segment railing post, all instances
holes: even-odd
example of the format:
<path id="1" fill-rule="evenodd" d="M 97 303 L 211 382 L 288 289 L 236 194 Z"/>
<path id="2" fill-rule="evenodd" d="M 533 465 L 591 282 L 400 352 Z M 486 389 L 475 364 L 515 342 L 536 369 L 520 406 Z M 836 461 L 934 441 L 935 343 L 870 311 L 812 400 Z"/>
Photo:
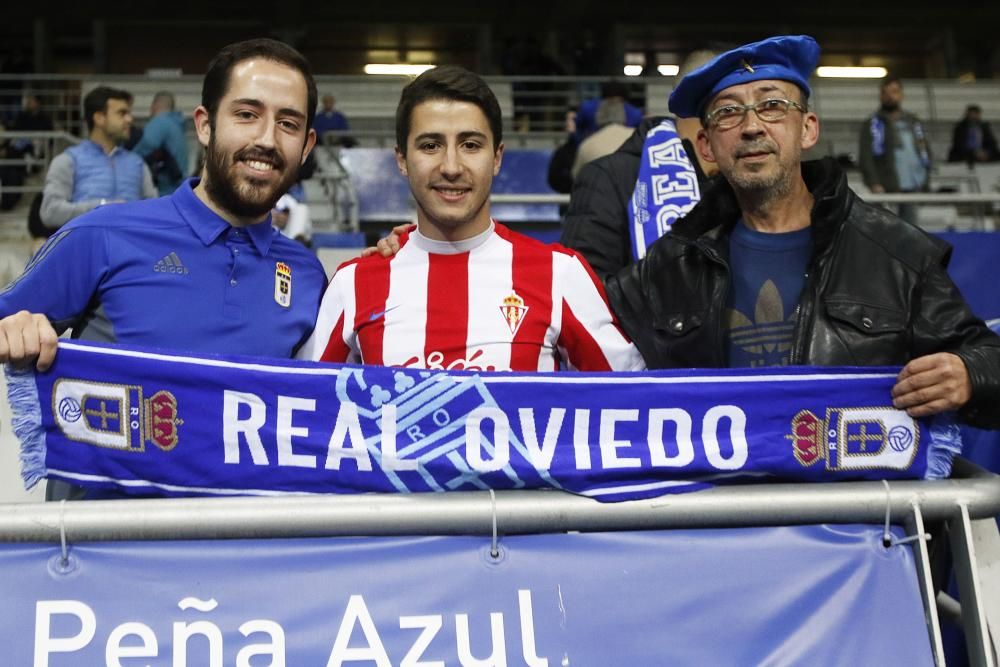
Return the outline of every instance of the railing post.
<path id="1" fill-rule="evenodd" d="M 985 614 L 984 593 L 979 577 L 977 557 L 968 505 L 964 502 L 958 502 L 956 515 L 948 521 L 950 530 L 955 573 L 960 595 L 963 625 L 970 664 L 980 667 L 996 667 Z"/>

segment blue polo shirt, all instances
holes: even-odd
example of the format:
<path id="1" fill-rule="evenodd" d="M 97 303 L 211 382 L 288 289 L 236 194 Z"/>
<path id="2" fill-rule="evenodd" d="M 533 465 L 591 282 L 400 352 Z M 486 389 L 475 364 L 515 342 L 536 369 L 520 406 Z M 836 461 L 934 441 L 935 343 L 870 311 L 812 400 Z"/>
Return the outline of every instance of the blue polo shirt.
<path id="1" fill-rule="evenodd" d="M 30 262 L 24 274 L 0 293 L 0 317 L 22 310 L 46 314 L 60 331 L 72 326 L 74 338 L 195 352 L 240 354 L 290 358 L 312 330 L 326 282 L 325 272 L 313 252 L 273 230 L 270 219 L 250 227 L 234 228 L 199 200 L 192 190 L 198 179 L 189 179 L 171 197 L 102 206 L 72 221 L 51 237 Z"/>

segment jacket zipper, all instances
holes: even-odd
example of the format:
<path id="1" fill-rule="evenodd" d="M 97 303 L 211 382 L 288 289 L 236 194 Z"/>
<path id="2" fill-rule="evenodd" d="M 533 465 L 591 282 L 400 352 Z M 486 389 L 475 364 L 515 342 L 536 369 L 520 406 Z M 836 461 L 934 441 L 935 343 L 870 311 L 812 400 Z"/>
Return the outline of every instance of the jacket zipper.
<path id="1" fill-rule="evenodd" d="M 789 357 L 789 365 L 800 365 L 800 361 L 804 354 L 803 348 L 806 337 L 802 335 L 805 318 L 811 313 L 811 307 L 803 307 L 803 302 L 807 297 L 807 295 L 811 296 L 810 271 L 806 271 L 804 278 L 804 286 L 798 303 L 795 309 L 795 327 L 793 333 L 793 343 L 791 353 Z"/>

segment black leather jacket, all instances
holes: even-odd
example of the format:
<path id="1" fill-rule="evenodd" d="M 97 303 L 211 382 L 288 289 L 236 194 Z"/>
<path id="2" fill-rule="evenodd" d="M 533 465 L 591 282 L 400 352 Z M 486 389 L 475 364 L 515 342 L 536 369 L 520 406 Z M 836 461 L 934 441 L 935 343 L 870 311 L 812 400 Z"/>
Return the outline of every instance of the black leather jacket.
<path id="1" fill-rule="evenodd" d="M 812 216 L 814 249 L 799 304 L 790 358 L 792 364 L 860 366 L 902 365 L 914 358 L 935 352 L 950 351 L 962 358 L 969 372 L 974 395 L 959 415 L 971 425 L 1000 429 L 1000 338 L 973 315 L 946 272 L 951 247 L 880 208 L 863 203 L 847 186 L 846 176 L 830 159 L 802 164 L 803 176 L 815 200 Z M 729 183 L 721 183 L 665 236 L 651 246 L 644 260 L 621 271 L 607 282 L 608 297 L 626 332 L 631 336 L 650 368 L 727 367 L 727 340 L 723 325 L 730 283 L 728 259 L 730 233 L 741 212 Z"/>

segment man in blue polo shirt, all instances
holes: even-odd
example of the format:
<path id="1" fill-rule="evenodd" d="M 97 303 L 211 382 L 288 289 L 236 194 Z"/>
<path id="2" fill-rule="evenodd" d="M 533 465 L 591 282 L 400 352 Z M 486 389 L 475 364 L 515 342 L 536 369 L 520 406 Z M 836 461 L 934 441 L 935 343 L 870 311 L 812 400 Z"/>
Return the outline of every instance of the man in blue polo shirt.
<path id="1" fill-rule="evenodd" d="M 297 178 L 298 169 L 316 142 L 311 126 L 316 90 L 305 59 L 290 47 L 272 40 L 253 40 L 228 46 L 211 62 L 203 87 L 202 105 L 193 113 L 200 142 L 207 148 L 204 179 L 190 179 L 170 197 L 99 208 L 66 225 L 37 253 L 22 276 L 0 293 L 0 361 L 21 362 L 38 355 L 38 368 L 48 367 L 55 350 L 48 324 L 61 331 L 71 327 L 75 338 L 195 351 L 290 357 L 311 331 L 326 278 L 316 256 L 272 230 L 269 217 L 272 206 Z"/>
<path id="2" fill-rule="evenodd" d="M 203 179 L 190 179 L 170 197 L 97 208 L 66 225 L 43 246 L 22 275 L 0 293 L 0 362 L 30 363 L 42 371 L 53 362 L 57 332 L 71 327 L 75 338 L 191 351 L 290 357 L 311 332 L 326 281 L 321 264 L 307 248 L 278 234 L 270 224 L 270 210 L 293 182 L 316 140 L 311 125 L 316 104 L 316 88 L 305 59 L 295 50 L 274 40 L 256 39 L 228 46 L 210 64 L 194 119 L 199 141 L 207 148 Z"/>

